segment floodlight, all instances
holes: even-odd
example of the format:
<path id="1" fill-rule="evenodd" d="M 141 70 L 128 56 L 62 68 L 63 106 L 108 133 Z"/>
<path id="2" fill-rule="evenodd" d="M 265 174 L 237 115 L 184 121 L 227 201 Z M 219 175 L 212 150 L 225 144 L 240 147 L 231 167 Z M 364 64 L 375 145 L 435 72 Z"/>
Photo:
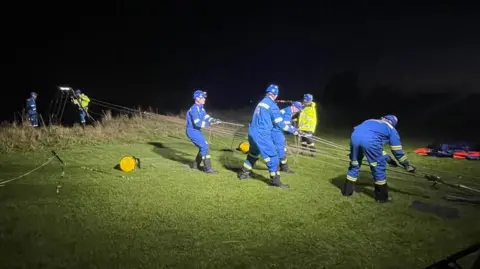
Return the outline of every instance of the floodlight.
<path id="1" fill-rule="evenodd" d="M 62 91 L 70 91 L 73 89 L 69 87 L 60 87 L 58 88 Z"/>

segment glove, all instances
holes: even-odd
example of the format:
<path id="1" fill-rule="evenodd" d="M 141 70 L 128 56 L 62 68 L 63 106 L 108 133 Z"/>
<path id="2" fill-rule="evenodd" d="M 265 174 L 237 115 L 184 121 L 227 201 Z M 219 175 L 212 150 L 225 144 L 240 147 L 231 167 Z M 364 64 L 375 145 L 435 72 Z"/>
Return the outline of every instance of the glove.
<path id="1" fill-rule="evenodd" d="M 297 130 L 292 134 L 295 136 L 304 136 L 304 133 L 301 131 Z"/>
<path id="2" fill-rule="evenodd" d="M 407 165 L 405 168 L 406 171 L 411 173 L 415 173 L 416 169 L 415 167 L 411 165 Z"/>
<path id="3" fill-rule="evenodd" d="M 222 123 L 222 121 L 218 119 L 214 119 L 216 120 L 213 120 L 212 124 L 215 124 L 213 125 L 218 124 Z"/>

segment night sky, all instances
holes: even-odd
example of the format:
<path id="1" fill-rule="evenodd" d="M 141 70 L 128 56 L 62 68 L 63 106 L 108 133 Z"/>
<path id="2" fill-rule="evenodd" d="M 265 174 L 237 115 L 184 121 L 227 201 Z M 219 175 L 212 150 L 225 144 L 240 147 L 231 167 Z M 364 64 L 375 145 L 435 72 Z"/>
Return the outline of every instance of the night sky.
<path id="1" fill-rule="evenodd" d="M 477 9 L 472 6 L 455 7 L 444 0 L 434 6 L 401 6 L 376 2 L 348 5 L 339 1 L 324 2 L 310 1 L 317 4 L 302 5 L 291 1 L 258 1 L 249 5 L 245 2 L 167 1 L 163 4 L 143 5 L 136 1 L 121 1 L 91 5 L 63 3 L 48 4 L 44 2 L 33 4 L 22 3 L 1 8 L 11 16 L 2 19 L 4 42 L 8 43 L 3 64 L 4 75 L 3 90 L 4 104 L 1 108 L 1 120 L 11 120 L 14 112 L 21 110 L 30 91 L 39 92 L 39 107 L 46 109 L 59 84 L 81 89 L 92 98 L 127 106 L 142 105 L 175 112 L 189 107 L 193 88 L 206 88 L 209 94 L 208 106 L 218 108 L 241 107 L 258 100 L 269 83 L 278 83 L 281 88 L 280 98 L 299 100 L 306 91 L 321 92 L 333 74 L 346 71 L 358 72 L 359 86 L 365 92 L 377 86 L 390 85 L 405 93 L 424 92 L 469 92 L 480 93 L 480 48 L 479 35 L 480 17 Z"/>

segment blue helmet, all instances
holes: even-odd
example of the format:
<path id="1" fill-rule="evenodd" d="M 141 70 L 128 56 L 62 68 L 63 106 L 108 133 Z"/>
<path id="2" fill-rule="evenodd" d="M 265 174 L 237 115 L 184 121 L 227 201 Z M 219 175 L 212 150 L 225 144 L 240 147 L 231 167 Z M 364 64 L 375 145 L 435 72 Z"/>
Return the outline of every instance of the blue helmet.
<path id="1" fill-rule="evenodd" d="M 32 92 L 30 93 L 31 97 L 36 97 L 38 94 L 36 92 Z"/>
<path id="2" fill-rule="evenodd" d="M 193 97 L 194 99 L 199 98 L 205 98 L 207 97 L 207 93 L 204 91 L 200 90 L 196 90 L 193 95 Z"/>
<path id="3" fill-rule="evenodd" d="M 81 90 L 79 89 L 78 89 L 74 92 L 77 94 L 81 94 Z"/>
<path id="4" fill-rule="evenodd" d="M 304 94 L 304 101 L 308 102 L 312 102 L 313 100 L 313 95 L 311 94 Z"/>
<path id="5" fill-rule="evenodd" d="M 393 115 L 385 115 L 387 116 L 383 116 L 381 119 L 389 123 L 394 127 L 397 125 L 398 121 L 397 117 Z"/>
<path id="6" fill-rule="evenodd" d="M 300 111 L 302 111 L 304 107 L 302 103 L 298 101 L 296 101 L 292 103 L 292 107 L 293 106 L 299 110 Z"/>
<path id="7" fill-rule="evenodd" d="M 270 84 L 266 90 L 266 93 L 271 93 L 275 95 L 279 95 L 279 87 L 277 85 L 271 84 L 271 86 Z"/>

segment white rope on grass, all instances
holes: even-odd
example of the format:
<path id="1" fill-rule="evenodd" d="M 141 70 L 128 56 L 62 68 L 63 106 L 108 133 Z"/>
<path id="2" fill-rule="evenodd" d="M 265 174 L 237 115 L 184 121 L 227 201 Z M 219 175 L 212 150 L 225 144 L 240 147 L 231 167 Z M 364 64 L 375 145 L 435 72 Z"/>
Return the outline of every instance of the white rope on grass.
<path id="1" fill-rule="evenodd" d="M 30 171 L 17 177 L 7 180 L 0 182 L 0 187 L 3 187 L 5 184 L 21 178 L 26 176 L 41 168 L 51 162 L 55 157 L 56 156 L 52 156 L 44 163 Z"/>

